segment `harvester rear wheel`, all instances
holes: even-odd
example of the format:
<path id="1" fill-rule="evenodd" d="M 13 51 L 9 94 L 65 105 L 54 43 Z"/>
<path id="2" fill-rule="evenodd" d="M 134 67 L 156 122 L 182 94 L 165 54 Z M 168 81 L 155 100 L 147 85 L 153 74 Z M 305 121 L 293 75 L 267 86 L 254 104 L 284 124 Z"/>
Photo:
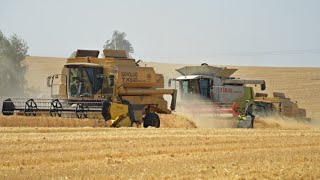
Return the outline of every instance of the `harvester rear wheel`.
<path id="1" fill-rule="evenodd" d="M 155 113 L 147 113 L 144 119 L 143 124 L 144 128 L 146 128 L 150 126 L 153 127 L 159 128 L 160 126 L 160 120 L 159 116 Z"/>

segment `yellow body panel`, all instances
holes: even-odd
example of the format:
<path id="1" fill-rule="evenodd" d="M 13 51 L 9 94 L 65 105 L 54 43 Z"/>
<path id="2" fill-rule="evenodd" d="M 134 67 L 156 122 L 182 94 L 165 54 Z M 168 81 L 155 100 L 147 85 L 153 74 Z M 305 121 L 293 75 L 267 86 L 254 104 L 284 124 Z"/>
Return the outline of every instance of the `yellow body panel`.
<path id="1" fill-rule="evenodd" d="M 114 127 L 131 127 L 132 123 L 129 116 L 129 112 L 128 105 L 116 103 L 111 103 L 110 110 L 111 120 L 109 126 Z"/>
<path id="2" fill-rule="evenodd" d="M 128 105 L 116 103 L 112 103 L 110 107 L 111 120 L 112 119 L 116 119 L 121 116 L 127 116 L 129 111 L 128 110 Z"/>

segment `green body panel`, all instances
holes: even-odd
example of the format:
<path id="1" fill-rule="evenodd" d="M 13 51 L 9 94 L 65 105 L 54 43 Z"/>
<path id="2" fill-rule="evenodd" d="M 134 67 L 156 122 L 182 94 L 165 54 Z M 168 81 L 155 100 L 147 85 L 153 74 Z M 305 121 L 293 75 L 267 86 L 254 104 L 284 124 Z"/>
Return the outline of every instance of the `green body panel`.
<path id="1" fill-rule="evenodd" d="M 247 102 L 245 101 L 249 100 L 249 104 L 252 104 L 254 101 L 254 91 L 252 87 L 244 87 L 244 93 L 243 97 L 240 98 L 235 100 L 235 102 L 239 104 L 240 109 L 245 109 L 245 108 L 247 104 Z"/>

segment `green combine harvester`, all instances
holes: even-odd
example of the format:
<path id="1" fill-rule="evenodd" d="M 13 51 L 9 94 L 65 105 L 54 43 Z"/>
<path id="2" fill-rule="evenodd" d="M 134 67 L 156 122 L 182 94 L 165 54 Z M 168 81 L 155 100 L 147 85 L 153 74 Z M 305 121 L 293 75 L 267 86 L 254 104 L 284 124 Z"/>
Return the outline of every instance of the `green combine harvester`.
<path id="1" fill-rule="evenodd" d="M 185 109 L 189 112 L 193 112 L 200 115 L 211 114 L 215 116 L 230 116 L 234 118 L 239 118 L 239 123 L 235 126 L 245 128 L 253 127 L 253 116 L 248 117 L 248 112 L 245 112 L 246 108 L 254 103 L 255 94 L 253 88 L 245 85 L 260 85 L 263 92 L 266 88 L 266 84 L 264 80 L 246 80 L 232 77 L 230 76 L 238 70 L 225 67 L 220 67 L 210 66 L 204 62 L 201 66 L 188 66 L 175 70 L 181 74 L 181 76 L 169 80 L 169 87 L 173 86 L 173 82 L 175 87 L 178 91 L 178 101 L 176 105 L 183 104 Z M 194 102 L 198 102 L 202 102 L 197 104 Z M 248 120 L 248 124 L 244 122 Z"/>

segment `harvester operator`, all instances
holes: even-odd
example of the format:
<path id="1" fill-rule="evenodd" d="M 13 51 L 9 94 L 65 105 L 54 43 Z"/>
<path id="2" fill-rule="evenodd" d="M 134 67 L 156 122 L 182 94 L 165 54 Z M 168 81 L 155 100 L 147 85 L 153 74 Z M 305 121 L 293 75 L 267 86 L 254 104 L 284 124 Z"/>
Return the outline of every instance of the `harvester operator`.
<path id="1" fill-rule="evenodd" d="M 79 78 L 78 77 L 74 77 L 73 79 L 74 81 L 70 88 L 71 94 L 71 96 L 76 96 L 74 97 L 80 96 L 84 94 L 89 94 L 84 91 L 88 88 L 86 88 L 84 82 L 81 82 Z"/>
<path id="2" fill-rule="evenodd" d="M 249 100 L 246 100 L 247 104 L 245 110 L 245 115 L 246 117 L 249 116 L 251 117 L 251 126 L 253 129 L 254 119 L 255 121 L 255 116 L 253 114 L 253 103 L 249 103 Z"/>
<path id="3" fill-rule="evenodd" d="M 80 85 L 80 81 L 78 77 L 74 77 L 73 80 L 73 82 L 70 88 L 71 96 L 79 96 L 80 94 L 80 89 L 81 89 Z"/>

